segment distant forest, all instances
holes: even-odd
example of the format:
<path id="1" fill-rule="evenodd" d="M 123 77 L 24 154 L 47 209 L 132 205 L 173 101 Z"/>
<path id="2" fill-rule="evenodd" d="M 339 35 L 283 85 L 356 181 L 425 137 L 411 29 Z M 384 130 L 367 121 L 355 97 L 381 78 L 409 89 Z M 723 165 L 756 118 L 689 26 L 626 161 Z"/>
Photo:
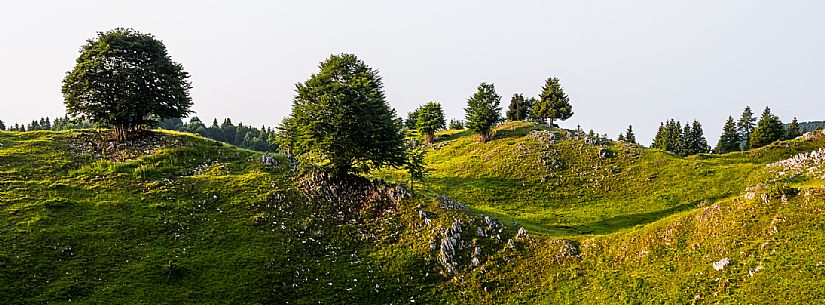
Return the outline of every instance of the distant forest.
<path id="1" fill-rule="evenodd" d="M 825 129 L 825 121 L 812 121 L 810 122 L 800 122 L 799 125 L 800 129 L 804 131 L 811 131 L 821 129 Z"/>
<path id="2" fill-rule="evenodd" d="M 278 147 L 274 142 L 276 131 L 271 128 L 263 126 L 257 128 L 241 124 L 234 125 L 229 118 L 224 119 L 220 125 L 217 119 L 213 119 L 211 125 L 207 126 L 197 117 L 193 117 L 187 122 L 183 122 L 180 118 L 157 120 L 157 127 L 168 130 L 195 133 L 207 138 L 244 148 L 263 152 L 276 151 Z M 57 131 L 62 130 L 83 129 L 95 127 L 90 120 L 72 120 L 67 116 L 52 119 L 45 117 L 38 120 L 34 120 L 26 125 L 15 124 L 7 127 L 0 120 L 0 130 L 19 131 L 52 130 Z"/>

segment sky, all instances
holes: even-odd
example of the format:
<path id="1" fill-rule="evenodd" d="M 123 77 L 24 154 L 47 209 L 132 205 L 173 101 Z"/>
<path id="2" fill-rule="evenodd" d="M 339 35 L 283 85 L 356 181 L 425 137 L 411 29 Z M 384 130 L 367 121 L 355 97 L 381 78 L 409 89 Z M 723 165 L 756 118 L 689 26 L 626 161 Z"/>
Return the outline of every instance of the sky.
<path id="1" fill-rule="evenodd" d="M 559 125 L 570 129 L 579 125 L 614 138 L 631 124 L 640 142 L 649 144 L 660 122 L 672 118 L 683 121 L 700 120 L 711 145 L 715 144 L 727 115 L 737 117 L 748 104 L 759 114 L 767 105 L 786 123 L 796 116 L 800 121 L 825 120 L 825 1 L 323 1 L 33 1 L 0 1 L 0 119 L 8 124 L 30 122 L 33 118 L 62 116 L 65 112 L 60 87 L 66 72 L 72 69 L 82 44 L 99 32 L 126 26 L 162 39 L 174 61 L 181 63 L 191 75 L 194 114 L 204 120 L 227 117 L 252 126 L 273 126 L 290 113 L 295 86 L 318 70 L 318 64 L 331 54 L 354 53 L 383 76 L 387 100 L 401 117 L 426 101 L 440 102 L 449 118 L 462 118 L 467 100 L 482 81 L 495 84 L 505 110 L 514 92 L 537 97 L 546 78 L 558 77 L 573 106 L 574 116 Z"/>

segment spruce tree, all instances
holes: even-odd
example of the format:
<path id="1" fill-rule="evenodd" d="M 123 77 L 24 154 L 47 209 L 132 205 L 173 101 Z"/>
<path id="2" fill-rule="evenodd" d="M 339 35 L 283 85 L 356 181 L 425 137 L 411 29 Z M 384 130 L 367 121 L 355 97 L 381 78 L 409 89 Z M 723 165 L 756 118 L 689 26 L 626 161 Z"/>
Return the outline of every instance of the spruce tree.
<path id="1" fill-rule="evenodd" d="M 756 127 L 751 134 L 750 143 L 750 148 L 758 148 L 769 144 L 784 138 L 785 134 L 784 126 L 779 118 L 771 113 L 771 112 L 768 106 L 764 110 Z"/>
<path id="2" fill-rule="evenodd" d="M 709 146 L 705 137 L 703 133 L 703 129 L 700 123 L 695 119 L 692 124 L 691 131 L 691 145 L 690 154 L 708 153 L 709 149 Z"/>
<path id="3" fill-rule="evenodd" d="M 554 120 L 565 120 L 569 118 L 573 115 L 572 107 L 569 102 L 569 98 L 564 92 L 561 86 L 558 78 L 548 78 L 540 94 L 538 99 L 533 106 L 531 112 L 535 118 L 545 121 L 549 120 L 548 124 L 555 127 Z"/>
<path id="4" fill-rule="evenodd" d="M 429 144 L 433 143 L 435 132 L 446 127 L 445 117 L 442 108 L 440 104 L 436 102 L 430 102 L 419 107 L 417 122 L 416 120 L 416 127 L 419 132 L 424 138 L 425 143 Z"/>
<path id="5" fill-rule="evenodd" d="M 718 142 L 715 149 L 714 149 L 716 153 L 723 154 L 731 152 L 741 150 L 741 143 L 739 135 L 737 131 L 736 124 L 730 115 L 724 125 L 722 133 Z"/>
<path id="6" fill-rule="evenodd" d="M 794 117 L 790 124 L 788 126 L 786 134 L 786 139 L 793 139 L 801 135 L 802 133 L 800 130 L 798 121 L 796 117 Z"/>
<path id="7" fill-rule="evenodd" d="M 691 127 L 691 125 L 686 122 L 682 132 L 678 147 L 675 152 L 682 156 L 686 156 L 692 154 L 693 148 L 695 145 L 695 140 L 693 137 L 693 133 Z"/>
<path id="8" fill-rule="evenodd" d="M 462 130 L 464 129 L 464 125 L 462 121 L 458 119 L 451 119 L 450 123 L 449 124 L 449 129 L 452 130 Z"/>
<path id="9" fill-rule="evenodd" d="M 756 118 L 754 118 L 750 107 L 746 106 L 737 124 L 737 128 L 739 133 L 739 137 L 741 142 L 741 146 L 742 150 L 746 150 L 750 148 L 750 138 L 752 133 L 755 126 Z"/>
<path id="10" fill-rule="evenodd" d="M 661 122 L 656 134 L 652 142 L 651 147 L 652 148 L 656 148 L 664 150 L 666 150 L 667 144 L 667 130 L 665 126 L 664 122 Z"/>
<path id="11" fill-rule="evenodd" d="M 632 128 L 632 125 L 629 125 L 625 135 L 625 141 L 626 141 L 633 144 L 637 144 L 636 138 Z"/>
<path id="12" fill-rule="evenodd" d="M 478 87 L 476 92 L 468 100 L 468 105 L 465 110 L 466 127 L 480 135 L 480 142 L 485 143 L 493 138 L 492 129 L 497 123 L 501 121 L 500 110 L 501 112 L 500 103 L 501 96 L 495 92 L 495 88 L 493 84 L 482 83 Z"/>
<path id="13" fill-rule="evenodd" d="M 417 125 L 417 120 L 419 113 L 420 107 L 413 110 L 415 111 L 410 112 L 407 114 L 407 118 L 404 122 L 404 127 L 408 128 L 408 129 L 412 130 L 416 129 Z"/>
<path id="14" fill-rule="evenodd" d="M 0 131 L 5 131 L 6 129 L 6 127 L 3 121 L 1 119 L 0 122 Z"/>
<path id="15" fill-rule="evenodd" d="M 622 142 L 626 142 L 625 135 L 621 133 L 619 133 L 617 140 L 618 141 Z"/>
<path id="16" fill-rule="evenodd" d="M 512 121 L 522 121 L 526 120 L 530 111 L 532 105 L 529 104 L 530 99 L 525 99 L 523 94 L 517 93 L 512 96 L 506 115 L 507 120 Z"/>

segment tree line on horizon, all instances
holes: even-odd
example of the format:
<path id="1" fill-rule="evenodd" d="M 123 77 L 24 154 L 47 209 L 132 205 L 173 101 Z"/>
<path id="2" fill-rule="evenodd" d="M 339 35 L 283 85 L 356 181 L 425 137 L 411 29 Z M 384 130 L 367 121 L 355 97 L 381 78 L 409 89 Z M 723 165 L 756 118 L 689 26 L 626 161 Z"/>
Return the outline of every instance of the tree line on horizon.
<path id="1" fill-rule="evenodd" d="M 75 68 L 66 74 L 62 89 L 68 116 L 52 121 L 47 118 L 33 121 L 27 128 L 17 125 L 14 130 L 60 129 L 91 125 L 112 127 L 118 140 L 127 141 L 141 130 L 156 127 L 193 133 L 241 147 L 264 151 L 277 149 L 301 162 L 302 170 L 321 171 L 335 177 L 364 174 L 373 169 L 387 166 L 407 169 L 415 180 L 425 175 L 422 146 L 410 140 L 408 131 L 416 130 L 426 145 L 435 142 L 435 133 L 446 128 L 472 130 L 483 144 L 495 138 L 494 127 L 504 120 L 535 122 L 558 128 L 554 121 L 569 119 L 573 114 L 570 98 L 565 94 L 558 78 L 551 77 L 546 80 L 537 97 L 526 97 L 520 93 L 513 94 L 505 117 L 501 115 L 501 97 L 496 91 L 494 84 L 483 82 L 467 100 L 464 120 L 452 119 L 448 125 L 440 103 L 433 101 L 421 105 L 402 120 L 386 101 L 381 75 L 352 54 L 332 55 L 319 64 L 319 71 L 297 85 L 291 112 L 276 129 L 236 125 L 227 117 L 220 125 L 215 118 L 208 127 L 197 116 L 184 123 L 181 118 L 191 113 L 191 105 L 189 75 L 180 64 L 171 60 L 163 44 L 152 36 L 130 29 L 116 28 L 87 41 L 81 49 Z M 738 149 L 756 148 L 800 133 L 799 124 L 794 120 L 786 131 L 781 121 L 767 107 L 757 125 L 748 106 L 739 124 L 734 124 L 730 116 L 715 152 L 722 153 Z M 651 146 L 683 155 L 711 152 L 698 121 L 682 124 L 672 119 L 662 123 Z M 636 138 L 630 125 L 626 132 L 619 135 L 618 140 L 636 144 Z M 599 138 L 598 143 L 607 143 L 606 136 L 598 136 L 591 130 L 588 137 Z"/>

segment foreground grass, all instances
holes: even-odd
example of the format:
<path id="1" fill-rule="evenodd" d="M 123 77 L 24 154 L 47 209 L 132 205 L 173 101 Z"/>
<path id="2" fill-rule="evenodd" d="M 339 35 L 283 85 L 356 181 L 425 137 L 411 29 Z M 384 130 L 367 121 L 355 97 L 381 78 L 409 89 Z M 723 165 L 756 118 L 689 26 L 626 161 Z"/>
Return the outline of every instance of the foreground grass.
<path id="1" fill-rule="evenodd" d="M 111 144 L 98 131 L 0 133 L 0 304 L 74 303 L 103 304 L 207 303 L 256 304 L 412 304 L 551 304 L 820 303 L 825 301 L 824 231 L 825 194 L 822 164 L 806 164 L 803 169 L 785 170 L 765 165 L 824 146 L 825 136 L 783 142 L 747 153 L 681 158 L 662 152 L 624 144 L 593 146 L 567 139 L 549 144 L 527 135 L 539 126 L 518 123 L 501 127 L 498 140 L 481 145 L 465 132 L 447 132 L 427 158 L 433 171 L 416 197 L 403 196 L 404 190 L 381 184 L 374 188 L 327 186 L 296 176 L 281 156 L 277 166 L 262 166 L 260 153 L 239 149 L 195 136 L 170 132 L 158 133 L 132 145 Z M 456 241 L 453 251 L 442 251 L 447 238 Z M 527 235 L 518 232 L 513 220 L 527 226 Z M 399 172 L 384 172 L 385 177 L 405 180 Z M 612 152 L 611 157 L 598 158 L 600 147 Z M 440 258 L 449 253 L 450 271 Z M 470 207 L 446 200 L 443 193 Z M 498 216 L 498 220 L 483 217 L 480 213 Z M 718 271 L 713 263 L 727 261 Z"/>

